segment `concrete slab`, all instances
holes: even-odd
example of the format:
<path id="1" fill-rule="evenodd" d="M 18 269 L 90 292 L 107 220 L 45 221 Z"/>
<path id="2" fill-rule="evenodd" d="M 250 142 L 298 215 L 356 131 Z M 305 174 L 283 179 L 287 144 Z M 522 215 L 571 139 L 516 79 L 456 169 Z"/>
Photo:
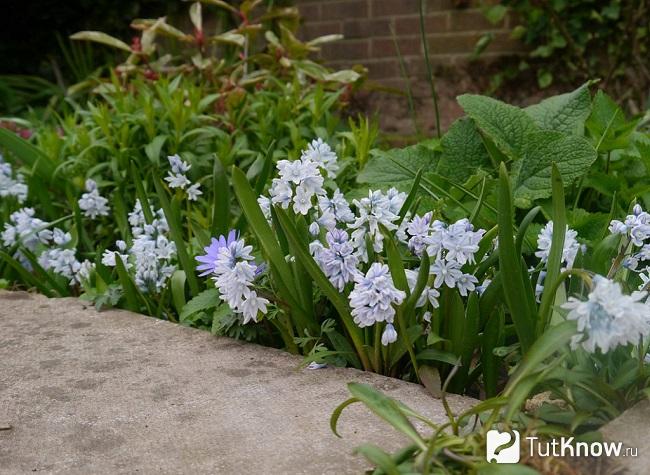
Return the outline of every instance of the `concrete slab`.
<path id="1" fill-rule="evenodd" d="M 441 404 L 416 385 L 351 369 L 299 370 L 300 358 L 280 351 L 212 336 L 208 333 L 124 311 L 97 312 L 77 299 L 50 299 L 25 293 L 0 292 L 0 427 L 0 473 L 116 474 L 114 473 L 330 474 L 360 473 L 368 467 L 364 460 L 351 452 L 355 446 L 368 442 L 395 449 L 403 445 L 404 440 L 360 405 L 349 407 L 341 420 L 340 431 L 344 438 L 338 439 L 329 430 L 329 418 L 334 408 L 349 397 L 345 384 L 351 380 L 371 384 L 441 423 L 446 420 Z M 451 404 L 456 410 L 470 406 L 474 400 L 451 396 Z"/>
<path id="2" fill-rule="evenodd" d="M 629 456 L 615 458 L 616 465 L 627 470 L 626 473 L 632 475 L 647 475 L 650 471 L 650 431 L 648 427 L 650 423 L 650 401 L 643 401 L 624 412 L 621 416 L 604 426 L 601 430 L 604 439 L 613 442 L 622 442 L 625 447 L 631 449 Z"/>

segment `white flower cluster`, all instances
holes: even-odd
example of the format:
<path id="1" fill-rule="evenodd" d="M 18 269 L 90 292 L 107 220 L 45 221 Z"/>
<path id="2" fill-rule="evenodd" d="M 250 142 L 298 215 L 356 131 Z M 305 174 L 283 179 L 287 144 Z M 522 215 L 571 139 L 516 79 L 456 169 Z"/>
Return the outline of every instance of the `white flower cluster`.
<path id="1" fill-rule="evenodd" d="M 420 256 L 425 249 L 432 260 L 430 274 L 434 276 L 433 288 L 438 289 L 444 285 L 450 288 L 457 288 L 461 296 L 467 296 L 469 292 L 475 291 L 478 281 L 475 276 L 463 272 L 462 267 L 466 264 L 475 262 L 475 255 L 479 248 L 479 243 L 486 231 L 480 229 L 475 231 L 473 226 L 468 219 L 462 219 L 449 225 L 438 220 L 432 220 L 432 213 L 428 212 L 423 217 L 415 216 L 408 223 L 406 227 L 407 242 L 409 247 L 415 255 Z M 437 302 L 435 298 L 440 295 L 429 288 L 424 290 L 435 309 Z"/>
<path id="2" fill-rule="evenodd" d="M 563 270 L 572 268 L 579 251 L 584 251 L 584 247 L 577 240 L 577 231 L 570 229 L 567 225 L 564 240 L 562 259 Z M 553 221 L 549 221 L 538 235 L 537 245 L 538 249 L 535 253 L 536 257 L 540 258 L 541 262 L 545 264 L 547 262 L 550 252 L 553 234 Z"/>
<path id="3" fill-rule="evenodd" d="M 167 156 L 171 169 L 165 179 L 168 183 L 170 188 L 178 188 L 186 191 L 188 200 L 193 201 L 197 201 L 199 196 L 202 195 L 199 183 L 191 184 L 191 182 L 186 175 L 191 167 L 191 165 L 181 159 L 179 155 Z"/>
<path id="4" fill-rule="evenodd" d="M 397 334 L 392 325 L 395 313 L 394 305 L 400 305 L 406 297 L 404 292 L 395 288 L 389 269 L 387 265 L 375 262 L 370 267 L 366 274 L 357 273 L 355 277 L 356 284 L 350 293 L 349 299 L 355 323 L 360 327 L 367 327 L 379 322 L 384 322 L 388 323 L 382 336 L 382 343 L 386 345 L 396 340 Z"/>
<path id="5" fill-rule="evenodd" d="M 84 216 L 95 219 L 99 216 L 108 216 L 110 209 L 107 204 L 108 200 L 100 195 L 95 181 L 89 178 L 85 183 L 86 194 L 85 192 L 78 201 L 78 205 Z"/>
<path id="6" fill-rule="evenodd" d="M 20 204 L 24 203 L 27 197 L 28 191 L 28 187 L 24 182 L 24 178 L 22 174 L 16 172 L 15 179 L 11 165 L 5 162 L 2 155 L 0 153 L 0 197 L 7 197 L 11 196 L 15 197 Z"/>
<path id="7" fill-rule="evenodd" d="M 647 290 L 650 286 L 650 214 L 644 211 L 641 206 L 637 204 L 633 208 L 633 213 L 627 216 L 624 222 L 616 220 L 611 221 L 609 229 L 612 234 L 625 236 L 625 241 L 623 247 L 626 251 L 628 246 L 632 246 L 632 253 L 623 261 L 626 268 L 639 274 L 642 281 L 639 290 Z"/>
<path id="8" fill-rule="evenodd" d="M 142 292 L 160 293 L 177 267 L 172 262 L 176 256 L 176 246 L 168 237 L 169 228 L 162 209 L 156 210 L 150 206 L 154 218 L 151 223 L 147 223 L 139 200 L 137 200 L 134 209 L 129 215 L 129 222 L 133 236 L 133 241 L 129 250 L 125 241 L 116 241 L 117 251 L 105 250 L 101 261 L 104 265 L 112 267 L 116 265 L 116 255 L 120 258 L 128 270 L 133 269 L 135 283 Z"/>
<path id="9" fill-rule="evenodd" d="M 1 237 L 4 247 L 11 247 L 17 243 L 35 255 L 40 266 L 47 270 L 51 270 L 55 273 L 69 279 L 71 286 L 90 277 L 90 272 L 94 266 L 88 261 L 78 262 L 74 249 L 68 247 L 71 241 L 71 235 L 58 228 L 49 229 L 50 224 L 33 216 L 36 212 L 31 208 L 23 208 L 11 214 L 9 222 L 5 224 Z M 19 249 L 14 255 L 26 269 L 31 270 L 32 266 L 28 259 Z"/>
<path id="10" fill-rule="evenodd" d="M 252 246 L 246 246 L 243 239 L 237 239 L 220 248 L 215 263 L 213 278 L 221 300 L 227 303 L 233 311 L 243 315 L 243 323 L 245 324 L 251 321 L 258 321 L 258 313 L 266 314 L 268 300 L 259 296 L 253 288 L 253 282 L 261 268 L 253 263 L 253 258 L 251 254 Z"/>
<path id="11" fill-rule="evenodd" d="M 382 338 L 384 345 L 396 340 L 397 334 L 392 324 L 395 308 L 404 300 L 404 292 L 396 289 L 387 266 L 369 260 L 369 244 L 375 253 L 382 253 L 384 246 L 382 228 L 393 232 L 396 239 L 406 244 L 418 258 L 426 251 L 432 259 L 430 285 L 426 286 L 417 303 L 418 308 L 430 305 L 434 308 L 438 307 L 439 288 L 444 285 L 457 289 L 463 297 L 476 290 L 477 278 L 462 271 L 464 264 L 474 263 L 474 257 L 485 230 L 476 230 L 468 220 L 464 219 L 450 225 L 432 219 L 432 213 L 400 219 L 400 212 L 408 195 L 393 188 L 386 191 L 370 190 L 367 197 L 352 201 L 352 207 L 338 189 L 328 192 L 324 185 L 325 177 L 335 177 L 338 168 L 336 154 L 319 139 L 313 141 L 297 161 L 281 160 L 277 165 L 279 176 L 273 180 L 269 195 L 259 197 L 258 202 L 267 219 L 271 219 L 271 206 L 279 206 L 285 209 L 291 208 L 297 214 L 308 217 L 309 231 L 316 238 L 310 245 L 310 251 L 319 266 L 335 288 L 342 293 L 348 284 L 354 283 L 349 298 L 356 324 L 366 327 L 377 322 L 387 322 Z M 408 284 L 413 291 L 417 280 L 418 270 L 407 269 Z M 365 275 L 361 270 L 362 264 L 371 264 Z M 424 318 L 430 320 L 430 314 L 426 311 Z"/>
<path id="12" fill-rule="evenodd" d="M 581 345 L 586 351 L 593 353 L 598 349 L 605 353 L 621 345 L 638 344 L 641 338 L 646 338 L 650 333 L 650 305 L 641 301 L 647 297 L 647 292 L 636 291 L 631 295 L 623 295 L 620 284 L 601 276 L 595 276 L 593 280 L 593 287 L 585 302 L 572 297 L 561 307 L 570 310 L 566 319 L 577 321 L 578 334 L 572 338 L 572 345 L 574 349 Z"/>
<path id="13" fill-rule="evenodd" d="M 72 285 L 89 279 L 92 269 L 94 269 L 94 264 L 87 260 L 80 262 L 76 259 L 75 249 L 65 247 L 71 242 L 71 234 L 55 228 L 52 234 L 52 241 L 56 246 L 48 249 L 41 253 L 38 258 L 38 262 L 45 270 L 50 270 L 59 275 L 66 277 Z"/>

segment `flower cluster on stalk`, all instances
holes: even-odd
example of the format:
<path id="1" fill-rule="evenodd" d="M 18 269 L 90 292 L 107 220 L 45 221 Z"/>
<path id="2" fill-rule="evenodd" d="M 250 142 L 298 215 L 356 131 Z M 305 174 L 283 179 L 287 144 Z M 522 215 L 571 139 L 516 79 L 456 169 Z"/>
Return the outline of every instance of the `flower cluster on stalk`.
<path id="1" fill-rule="evenodd" d="M 4 229 L 1 235 L 3 245 L 8 249 L 18 244 L 19 248 L 14 252 L 14 256 L 27 270 L 32 270 L 32 264 L 21 248 L 34 255 L 38 263 L 41 267 L 69 280 L 70 285 L 74 285 L 88 279 L 94 265 L 87 260 L 80 262 L 76 257 L 76 253 L 72 246 L 72 239 L 71 234 L 60 229 L 52 226 L 47 222 L 35 217 L 35 212 L 33 208 L 22 208 L 11 214 L 9 222 L 5 224 Z"/>
<path id="2" fill-rule="evenodd" d="M 638 274 L 642 282 L 638 290 L 646 290 L 650 289 L 650 214 L 644 211 L 640 205 L 636 204 L 633 208 L 632 214 L 628 215 L 624 221 L 612 220 L 609 227 L 610 232 L 615 235 L 619 235 L 623 237 L 623 241 L 621 245 L 621 256 L 625 256 L 621 264 L 627 269 Z"/>
<path id="3" fill-rule="evenodd" d="M 121 240 L 116 242 L 117 251 L 105 250 L 102 259 L 102 263 L 107 266 L 112 267 L 117 264 L 116 260 L 118 256 L 127 270 L 132 270 L 137 287 L 144 293 L 160 293 L 177 267 L 173 262 L 176 257 L 176 247 L 174 242 L 168 238 L 169 226 L 161 209 L 156 210 L 149 204 L 154 219 L 148 224 L 139 199 L 137 200 L 133 211 L 129 213 L 128 219 L 133 237 L 130 248 Z"/>
<path id="4" fill-rule="evenodd" d="M 638 344 L 642 338 L 647 338 L 650 333 L 650 305 L 642 301 L 647 298 L 647 291 L 637 291 L 628 296 L 623 293 L 620 284 L 604 277 L 596 275 L 593 279 L 593 287 L 585 301 L 572 297 L 562 307 L 569 310 L 567 319 L 576 321 L 578 334 L 573 337 L 572 342 L 573 349 L 580 346 L 590 353 L 594 353 L 598 349 L 604 353 L 628 344 Z"/>
<path id="5" fill-rule="evenodd" d="M 266 298 L 259 296 L 254 287 L 254 281 L 264 268 L 254 263 L 254 259 L 251 254 L 252 246 L 246 245 L 243 239 L 239 239 L 237 231 L 232 231 L 226 236 L 221 236 L 217 239 L 213 238 L 210 245 L 204 248 L 205 254 L 196 258 L 200 264 L 196 269 L 202 271 L 201 276 L 211 275 L 218 290 L 220 299 L 227 304 L 236 313 L 242 315 L 244 324 L 253 321 L 258 321 L 259 314 L 266 314 L 269 302 Z"/>
<path id="6" fill-rule="evenodd" d="M 27 198 L 28 188 L 24 181 L 23 175 L 19 173 L 14 174 L 13 170 L 10 164 L 6 163 L 3 158 L 2 154 L 0 154 L 0 197 L 15 197 L 19 204 L 23 204 Z"/>
<path id="7" fill-rule="evenodd" d="M 167 182 L 169 187 L 173 189 L 180 189 L 185 191 L 187 195 L 187 199 L 191 201 L 197 201 L 199 196 L 202 195 L 199 183 L 192 184 L 186 175 L 192 165 L 182 160 L 179 155 L 173 155 L 168 157 L 168 161 L 171 167 L 171 169 L 165 179 Z"/>
<path id="8" fill-rule="evenodd" d="M 89 178 L 85 183 L 86 194 L 85 192 L 78 201 L 79 207 L 83 215 L 92 219 L 95 219 L 100 216 L 108 216 L 110 211 L 108 204 L 108 199 L 100 195 L 95 181 Z"/>

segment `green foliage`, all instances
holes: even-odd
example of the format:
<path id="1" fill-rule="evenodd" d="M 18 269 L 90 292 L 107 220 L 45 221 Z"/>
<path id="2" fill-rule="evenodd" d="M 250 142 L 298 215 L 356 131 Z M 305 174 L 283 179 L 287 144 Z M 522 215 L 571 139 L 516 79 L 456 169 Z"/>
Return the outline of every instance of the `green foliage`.
<path id="1" fill-rule="evenodd" d="M 642 108 L 647 98 L 647 91 L 650 77 L 645 59 L 650 49 L 650 36 L 647 5 L 643 2 L 616 0 L 607 0 L 596 2 L 589 0 L 555 1 L 503 0 L 497 3 L 485 2 L 484 13 L 491 22 L 498 23 L 510 12 L 516 15 L 518 23 L 511 34 L 529 48 L 526 59 L 519 64 L 518 69 L 522 71 L 532 67 L 540 87 L 545 88 L 556 82 L 574 84 L 593 78 L 602 79 L 604 89 L 615 91 L 616 97 L 625 97 L 635 102 L 637 108 Z M 510 72 L 495 77 L 497 83 Z"/>

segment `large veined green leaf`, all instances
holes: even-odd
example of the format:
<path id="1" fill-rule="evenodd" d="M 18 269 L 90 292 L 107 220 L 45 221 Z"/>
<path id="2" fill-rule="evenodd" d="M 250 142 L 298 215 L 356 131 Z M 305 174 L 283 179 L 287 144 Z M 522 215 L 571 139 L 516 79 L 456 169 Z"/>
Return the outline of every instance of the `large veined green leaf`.
<path id="1" fill-rule="evenodd" d="M 491 162 L 480 135 L 473 121 L 467 118 L 463 118 L 454 122 L 442 139 L 442 154 L 437 167 L 437 173 L 463 184 L 469 177 L 476 173 L 479 168 L 491 168 Z"/>
<path id="2" fill-rule="evenodd" d="M 465 94 L 458 97 L 458 101 L 468 116 L 473 120 L 480 131 L 507 157 L 514 160 L 521 158 L 527 135 L 536 128 L 532 118 L 521 109 L 489 97 L 469 94 Z"/>
<path id="3" fill-rule="evenodd" d="M 380 184 L 390 184 L 397 187 L 399 183 L 409 183 L 413 181 L 418 170 L 422 169 L 425 174 L 429 171 L 435 171 L 438 160 L 437 154 L 427 141 L 412 146 L 401 149 L 394 149 L 387 151 L 378 152 L 369 160 L 367 164 L 358 176 L 359 183 Z"/>
<path id="4" fill-rule="evenodd" d="M 580 136 L 584 134 L 585 121 L 589 117 L 591 110 L 591 96 L 589 90 L 589 83 L 585 83 L 577 89 L 569 93 L 559 95 L 548 98 L 537 104 L 527 107 L 525 111 L 541 129 L 559 131 Z"/>
<path id="5" fill-rule="evenodd" d="M 514 185 L 514 197 L 516 205 L 522 207 L 530 207 L 534 200 L 551 197 L 551 165 L 555 161 L 565 186 L 569 186 L 578 178 L 584 175 L 589 169 L 597 157 L 597 153 L 591 144 L 584 138 L 551 131 L 542 131 L 529 134 L 523 150 L 523 159 L 515 174 Z"/>

